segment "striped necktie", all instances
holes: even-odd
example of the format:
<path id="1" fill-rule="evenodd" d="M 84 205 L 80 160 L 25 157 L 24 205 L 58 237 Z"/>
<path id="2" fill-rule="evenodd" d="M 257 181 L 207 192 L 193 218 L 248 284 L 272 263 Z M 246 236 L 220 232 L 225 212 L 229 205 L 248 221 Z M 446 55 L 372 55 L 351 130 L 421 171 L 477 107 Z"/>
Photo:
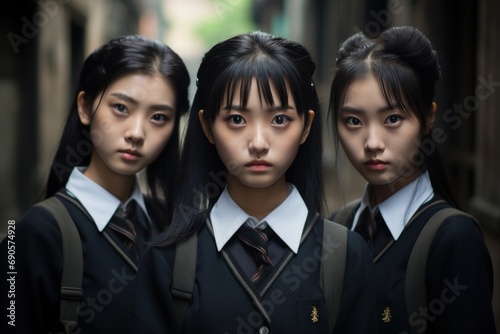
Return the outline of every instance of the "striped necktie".
<path id="1" fill-rule="evenodd" d="M 245 224 L 243 224 L 237 232 L 236 234 L 239 239 L 246 245 L 252 249 L 257 268 L 254 274 L 252 275 L 251 280 L 254 283 L 258 282 L 263 276 L 265 266 L 272 266 L 273 264 L 268 254 L 268 249 L 267 245 L 269 240 L 268 235 L 270 228 L 267 228 L 264 230 L 257 228 L 253 228 Z"/>
<path id="2" fill-rule="evenodd" d="M 356 225 L 355 231 L 359 233 L 363 237 L 367 243 L 371 243 L 375 235 L 377 227 L 377 223 L 374 216 L 370 210 L 369 206 L 366 206 L 362 213 L 361 213 L 359 217 L 357 227 Z"/>
<path id="3" fill-rule="evenodd" d="M 137 243 L 137 234 L 136 229 L 133 222 L 135 218 L 136 210 L 141 210 L 140 208 L 136 208 L 136 201 L 132 200 L 127 206 L 125 210 L 118 208 L 111 220 L 108 224 L 108 226 L 115 234 L 119 238 L 121 242 L 123 247 L 127 250 L 134 260 L 138 261 L 140 252 Z"/>

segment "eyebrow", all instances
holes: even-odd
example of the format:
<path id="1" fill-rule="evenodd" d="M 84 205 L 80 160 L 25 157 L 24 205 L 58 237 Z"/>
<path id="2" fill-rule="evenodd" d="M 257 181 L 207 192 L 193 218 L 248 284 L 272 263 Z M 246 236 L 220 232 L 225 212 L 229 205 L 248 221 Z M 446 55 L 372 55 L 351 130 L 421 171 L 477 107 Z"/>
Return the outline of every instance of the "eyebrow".
<path id="1" fill-rule="evenodd" d="M 125 94 L 121 93 L 110 93 L 110 95 L 118 98 L 136 106 L 139 105 L 139 102 L 133 98 Z M 174 112 L 175 111 L 173 107 L 169 105 L 165 104 L 152 104 L 154 105 L 150 105 L 148 109 L 155 110 L 166 111 L 170 111 Z"/>
<path id="2" fill-rule="evenodd" d="M 240 105 L 232 105 L 230 106 L 226 106 L 221 109 L 226 110 L 228 111 L 231 110 L 242 112 L 249 112 L 250 110 L 246 107 L 244 107 Z M 267 109 L 268 112 L 286 111 L 289 110 L 295 110 L 295 108 L 291 106 L 287 105 L 288 106 L 273 106 Z"/>
<path id="3" fill-rule="evenodd" d="M 343 113 L 349 113 L 358 114 L 363 113 L 363 111 L 359 109 L 346 106 L 340 108 L 340 112 Z M 396 109 L 398 109 L 396 107 L 388 105 L 389 106 L 386 106 L 377 110 L 378 113 L 382 113 L 395 110 Z"/>

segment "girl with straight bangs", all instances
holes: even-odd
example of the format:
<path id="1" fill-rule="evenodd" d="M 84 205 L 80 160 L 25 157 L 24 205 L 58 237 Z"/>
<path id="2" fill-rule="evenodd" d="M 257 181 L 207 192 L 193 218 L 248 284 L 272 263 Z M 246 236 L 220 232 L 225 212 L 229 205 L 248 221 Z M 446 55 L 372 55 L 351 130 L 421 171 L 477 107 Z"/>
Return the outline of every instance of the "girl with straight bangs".
<path id="1" fill-rule="evenodd" d="M 335 333 L 372 333 L 375 322 L 373 289 L 369 282 L 371 265 L 365 243 L 355 232 L 347 231 L 347 256 L 333 251 L 333 256 L 346 256 L 345 277 L 336 324 L 330 323 L 320 283 L 321 260 L 312 254 L 321 254 L 324 221 L 321 217 L 323 202 L 320 113 L 317 94 L 313 82 L 315 64 L 306 49 L 298 43 L 261 32 L 254 32 L 236 36 L 217 44 L 205 54 L 197 74 L 197 90 L 190 113 L 182 154 L 178 193 L 172 224 L 155 242 L 141 262 L 129 332 L 154 333 Z M 173 269 L 178 245 L 187 240 L 196 240 L 196 267 L 180 276 L 194 276 L 191 299 L 184 312 L 177 313 L 178 296 L 172 293 Z"/>
<path id="2" fill-rule="evenodd" d="M 373 40 L 360 33 L 351 36 L 341 45 L 331 89 L 330 111 L 337 149 L 341 145 L 351 163 L 367 181 L 363 197 L 334 213 L 332 219 L 361 234 L 367 243 L 375 265 L 373 280 L 376 286 L 378 333 L 496 333 L 492 309 L 492 297 L 493 275 L 491 259 L 478 224 L 472 216 L 456 211 L 438 221 L 441 225 L 430 223 L 432 216 L 442 214 L 457 206 L 447 184 L 447 179 L 437 153 L 434 137 L 442 135 L 442 129 L 434 128 L 438 105 L 434 101 L 435 87 L 441 75 L 438 57 L 429 40 L 415 27 L 392 27 Z M 409 265 L 412 250 L 416 253 L 421 264 L 419 268 Z M 422 251 L 424 243 L 429 245 L 428 253 Z M 435 230 L 434 234 L 427 233 L 431 225 Z"/>
<path id="3" fill-rule="evenodd" d="M 70 327 L 71 333 L 121 333 L 125 331 L 123 318 L 129 311 L 138 263 L 147 242 L 152 234 L 161 230 L 171 218 L 173 184 L 179 161 L 178 125 L 180 116 L 189 109 L 188 90 L 190 79 L 184 63 L 176 53 L 163 43 L 135 35 L 115 38 L 92 52 L 83 63 L 73 103 L 48 178 L 44 199 L 57 199 L 73 221 L 63 222 L 75 225 L 81 240 L 83 259 L 82 296 L 73 310 L 61 302 L 61 279 L 63 267 L 63 241 L 55 217 L 42 207 L 32 206 L 15 225 L 16 259 L 16 319 L 15 328 L 2 321 L 3 334 L 14 329 L 20 333 L 64 333 L 67 319 L 60 319 L 60 310 L 68 314 L 78 313 L 76 325 Z M 150 197 L 145 197 L 139 185 L 137 173 L 145 171 Z M 7 289 L 3 289 L 2 309 L 8 308 Z M 2 254 L 7 254 L 7 240 L 1 243 Z M 1 279 L 3 288 L 7 279 Z M 4 268 L 3 273 L 11 271 Z"/>

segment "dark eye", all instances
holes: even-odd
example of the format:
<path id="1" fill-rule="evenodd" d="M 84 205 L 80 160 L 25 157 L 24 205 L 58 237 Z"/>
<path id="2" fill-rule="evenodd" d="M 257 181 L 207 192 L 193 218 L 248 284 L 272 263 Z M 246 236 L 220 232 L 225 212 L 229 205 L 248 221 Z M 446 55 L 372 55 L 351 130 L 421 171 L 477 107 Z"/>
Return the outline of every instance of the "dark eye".
<path id="1" fill-rule="evenodd" d="M 278 125 L 282 126 L 287 124 L 290 120 L 290 118 L 284 115 L 276 115 L 273 119 L 272 123 L 276 125 Z"/>
<path id="2" fill-rule="evenodd" d="M 346 119 L 346 124 L 349 125 L 354 126 L 358 126 L 362 123 L 361 122 L 358 118 L 352 117 L 348 117 L 350 118 Z"/>
<path id="3" fill-rule="evenodd" d="M 228 117 L 228 121 L 233 124 L 236 125 L 240 125 L 244 124 L 244 118 L 240 115 L 232 115 Z"/>
<path id="4" fill-rule="evenodd" d="M 153 115 L 151 119 L 156 122 L 165 122 L 169 119 L 168 118 L 166 115 L 162 114 L 156 114 L 154 115 Z"/>
<path id="5" fill-rule="evenodd" d="M 395 124 L 399 122 L 402 118 L 398 115 L 390 115 L 387 119 L 387 123 L 391 124 Z"/>
<path id="6" fill-rule="evenodd" d="M 125 107 L 123 104 L 115 104 L 114 107 L 118 112 L 123 113 L 127 111 L 126 105 Z"/>

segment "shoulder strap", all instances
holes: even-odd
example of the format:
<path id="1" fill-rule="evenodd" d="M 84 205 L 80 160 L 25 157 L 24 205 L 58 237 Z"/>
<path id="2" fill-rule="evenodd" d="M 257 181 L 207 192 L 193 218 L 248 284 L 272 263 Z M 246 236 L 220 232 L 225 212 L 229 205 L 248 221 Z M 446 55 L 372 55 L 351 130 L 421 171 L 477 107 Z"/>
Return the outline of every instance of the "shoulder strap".
<path id="1" fill-rule="evenodd" d="M 405 287 L 405 298 L 407 313 L 410 324 L 414 314 L 418 314 L 419 308 L 428 306 L 426 283 L 425 285 L 425 274 L 429 250 L 436 232 L 445 220 L 452 216 L 465 216 L 473 220 L 479 225 L 475 218 L 455 208 L 446 208 L 438 211 L 433 215 L 425 225 L 418 237 L 411 252 L 406 272 Z M 417 327 L 410 325 L 410 333 L 417 334 Z M 422 333 L 420 328 L 418 333 Z"/>
<path id="2" fill-rule="evenodd" d="M 329 317 L 329 333 L 333 333 L 340 308 L 341 298 L 344 278 L 347 248 L 347 228 L 339 224 L 325 219 L 324 225 L 322 251 L 320 275 L 320 286 L 324 294 L 326 307 Z"/>
<path id="3" fill-rule="evenodd" d="M 67 333 L 71 333 L 77 322 L 78 316 L 77 310 L 82 298 L 83 259 L 81 242 L 79 233 L 73 221 L 66 208 L 58 198 L 53 196 L 35 205 L 45 209 L 51 213 L 55 219 L 61 232 L 62 239 L 63 259 L 63 269 L 61 285 L 60 316 L 60 321 L 64 326 Z"/>
<path id="4" fill-rule="evenodd" d="M 343 226 L 347 226 L 349 221 L 350 216 L 352 215 L 355 208 L 359 205 L 360 201 L 359 199 L 352 201 L 347 204 L 343 207 L 336 211 L 334 215 L 332 216 L 332 220 Z"/>
<path id="5" fill-rule="evenodd" d="M 192 300 L 192 293 L 195 279 L 197 255 L 197 233 L 193 233 L 188 238 L 181 241 L 176 244 L 176 248 L 173 273 L 173 280 L 171 290 L 181 329 L 185 313 Z"/>

